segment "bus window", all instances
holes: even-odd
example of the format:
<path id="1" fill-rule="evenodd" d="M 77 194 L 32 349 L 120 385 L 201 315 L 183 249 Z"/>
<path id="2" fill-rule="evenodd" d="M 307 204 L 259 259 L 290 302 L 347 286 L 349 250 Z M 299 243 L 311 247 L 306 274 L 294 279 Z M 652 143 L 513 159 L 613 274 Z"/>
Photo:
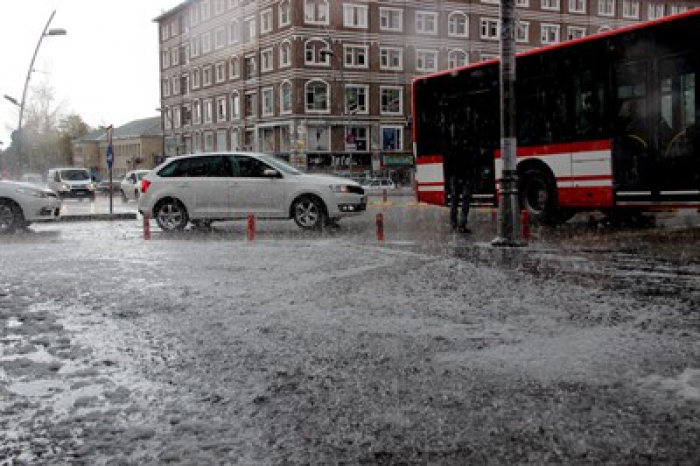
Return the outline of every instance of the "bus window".
<path id="1" fill-rule="evenodd" d="M 575 135 L 578 140 L 592 140 L 607 138 L 607 130 L 605 122 L 606 106 L 604 87 L 604 81 L 594 78 L 592 71 L 584 71 L 574 78 L 574 93 Z"/>

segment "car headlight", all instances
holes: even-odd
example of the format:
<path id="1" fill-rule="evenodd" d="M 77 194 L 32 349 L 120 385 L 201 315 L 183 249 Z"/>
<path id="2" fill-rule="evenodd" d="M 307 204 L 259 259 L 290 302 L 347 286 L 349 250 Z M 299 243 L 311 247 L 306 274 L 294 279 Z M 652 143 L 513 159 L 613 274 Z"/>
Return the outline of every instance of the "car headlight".
<path id="1" fill-rule="evenodd" d="M 15 190 L 19 193 L 39 198 L 44 198 L 48 197 L 48 193 L 43 191 L 29 188 L 18 188 Z"/>
<path id="2" fill-rule="evenodd" d="M 348 193 L 350 192 L 349 187 L 350 186 L 344 185 L 331 185 L 329 186 L 332 192 L 337 193 Z"/>
<path id="3" fill-rule="evenodd" d="M 96 185 L 95 183 L 91 183 L 87 185 L 88 190 L 94 190 L 96 189 Z"/>
<path id="4" fill-rule="evenodd" d="M 61 186 L 60 184 L 59 190 L 64 191 L 70 191 L 71 189 L 71 187 L 67 184 L 62 184 Z"/>

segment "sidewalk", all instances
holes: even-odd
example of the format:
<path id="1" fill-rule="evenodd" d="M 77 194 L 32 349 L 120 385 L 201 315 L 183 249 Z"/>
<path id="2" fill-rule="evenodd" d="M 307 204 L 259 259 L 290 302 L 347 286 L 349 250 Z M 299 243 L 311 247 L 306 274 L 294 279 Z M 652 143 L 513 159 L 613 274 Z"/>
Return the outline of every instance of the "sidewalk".
<path id="1" fill-rule="evenodd" d="M 113 198 L 111 212 L 110 209 L 110 197 L 98 196 L 94 202 L 87 200 L 67 199 L 63 200 L 61 210 L 61 221 L 83 221 L 106 220 L 125 220 L 136 219 L 138 214 L 137 203 L 133 201 L 125 203 L 117 195 Z"/>

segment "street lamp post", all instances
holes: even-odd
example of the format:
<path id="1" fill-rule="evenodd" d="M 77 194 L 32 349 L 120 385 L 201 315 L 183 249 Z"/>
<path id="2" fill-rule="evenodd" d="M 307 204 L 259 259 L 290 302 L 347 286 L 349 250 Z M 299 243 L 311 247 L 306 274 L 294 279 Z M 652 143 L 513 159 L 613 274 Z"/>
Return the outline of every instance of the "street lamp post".
<path id="1" fill-rule="evenodd" d="M 67 35 L 67 30 L 55 28 L 48 29 L 56 13 L 55 9 L 51 14 L 40 36 L 29 66 L 23 90 L 21 101 L 18 103 L 16 99 L 6 95 L 4 96 L 6 99 L 19 107 L 19 114 L 17 134 L 17 151 L 19 162 L 19 168 L 22 172 L 23 157 L 22 152 L 22 142 L 23 138 L 22 131 L 22 125 L 27 93 L 32 72 L 34 68 L 34 64 L 44 38 L 48 36 L 56 36 Z"/>

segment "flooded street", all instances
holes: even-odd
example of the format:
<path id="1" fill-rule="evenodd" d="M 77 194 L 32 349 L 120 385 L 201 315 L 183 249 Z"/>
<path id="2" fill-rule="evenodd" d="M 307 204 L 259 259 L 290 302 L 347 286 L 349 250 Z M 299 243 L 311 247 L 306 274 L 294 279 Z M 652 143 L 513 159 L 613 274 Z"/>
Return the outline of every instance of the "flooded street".
<path id="1" fill-rule="evenodd" d="M 164 235 L 154 226 L 151 241 L 144 241 L 141 219 L 33 225 L 30 232 L 2 238 L 0 257 L 0 464 L 30 463 L 125 464 L 145 463 L 204 464 L 475 464 L 550 463 L 697 464 L 700 460 L 700 347 L 698 229 L 681 225 L 612 230 L 580 220 L 555 230 L 534 227 L 528 248 L 493 249 L 494 225 L 490 211 L 474 211 L 470 226 L 475 232 L 467 237 L 449 231 L 446 210 L 414 204 L 409 199 L 393 198 L 386 205 L 377 200 L 363 217 L 342 221 L 339 228 L 321 233 L 302 233 L 292 222 L 259 222 L 254 242 L 248 241 L 245 221 L 214 225 L 213 230 L 189 230 L 177 235 Z M 386 240 L 377 241 L 375 214 L 384 213 Z"/>

